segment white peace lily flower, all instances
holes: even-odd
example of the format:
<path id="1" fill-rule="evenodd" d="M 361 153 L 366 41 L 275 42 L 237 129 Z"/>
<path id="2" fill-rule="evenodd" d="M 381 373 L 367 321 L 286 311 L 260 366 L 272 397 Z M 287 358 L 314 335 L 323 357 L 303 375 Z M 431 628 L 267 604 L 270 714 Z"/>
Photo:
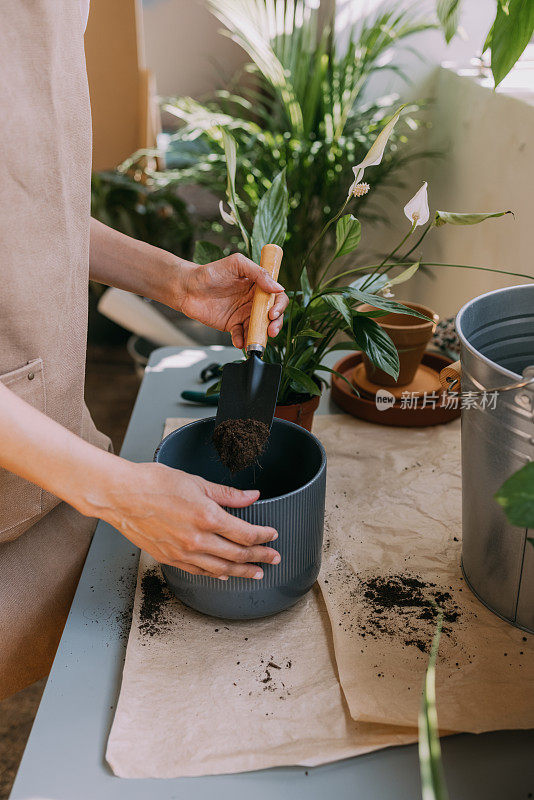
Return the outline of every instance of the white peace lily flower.
<path id="1" fill-rule="evenodd" d="M 219 208 L 220 214 L 224 222 L 230 225 L 237 225 L 237 221 L 234 214 L 235 213 L 231 210 L 229 214 L 224 208 L 223 201 L 219 201 Z"/>
<path id="2" fill-rule="evenodd" d="M 424 225 L 429 219 L 429 212 L 427 186 L 427 182 L 425 181 L 422 186 L 410 201 L 404 206 L 404 212 L 409 221 L 416 226 Z"/>
<path id="3" fill-rule="evenodd" d="M 350 194 L 351 194 L 355 197 L 361 197 L 368 193 L 370 189 L 370 185 L 366 182 L 362 182 L 357 184 L 356 183 L 351 186 L 351 190 Z"/>
<path id="4" fill-rule="evenodd" d="M 378 294 L 379 294 L 383 297 L 388 299 L 394 297 L 394 295 L 392 291 L 391 290 L 391 284 L 387 283 L 379 290 Z"/>
<path id="5" fill-rule="evenodd" d="M 353 194 L 358 185 L 362 180 L 366 168 L 372 166 L 380 164 L 389 138 L 404 106 L 403 104 L 396 112 L 391 119 L 380 132 L 362 162 L 353 168 L 355 179 L 349 190 L 349 197 Z"/>

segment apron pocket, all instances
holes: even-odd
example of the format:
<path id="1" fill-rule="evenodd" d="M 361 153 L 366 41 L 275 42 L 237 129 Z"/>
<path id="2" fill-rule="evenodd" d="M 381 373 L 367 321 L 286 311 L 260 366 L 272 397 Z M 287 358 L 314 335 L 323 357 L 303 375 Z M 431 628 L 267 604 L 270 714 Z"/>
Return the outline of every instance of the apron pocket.
<path id="1" fill-rule="evenodd" d="M 31 526 L 32 522 L 42 514 L 42 498 L 43 490 L 34 484 L 0 467 L 0 544 L 15 539 Z M 19 397 L 40 411 L 46 414 L 46 399 L 42 359 L 36 359 L 16 369 L 0 376 L 0 382 L 12 391 Z"/>

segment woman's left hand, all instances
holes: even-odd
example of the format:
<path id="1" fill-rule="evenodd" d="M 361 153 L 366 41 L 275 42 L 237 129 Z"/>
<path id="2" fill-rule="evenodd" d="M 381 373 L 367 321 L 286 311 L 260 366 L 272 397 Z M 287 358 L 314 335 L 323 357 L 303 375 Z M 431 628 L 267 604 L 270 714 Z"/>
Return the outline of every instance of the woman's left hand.
<path id="1" fill-rule="evenodd" d="M 270 322 L 268 330 L 269 337 L 275 337 L 281 329 L 283 322 L 283 313 L 289 301 L 282 286 L 270 278 L 266 271 L 242 254 L 234 254 L 203 266 L 191 265 L 184 266 L 180 291 L 180 300 L 172 305 L 188 316 L 218 330 L 231 332 L 233 345 L 237 348 L 243 348 L 245 344 L 254 290 L 256 284 L 266 292 L 275 294 L 275 301 L 269 313 Z"/>

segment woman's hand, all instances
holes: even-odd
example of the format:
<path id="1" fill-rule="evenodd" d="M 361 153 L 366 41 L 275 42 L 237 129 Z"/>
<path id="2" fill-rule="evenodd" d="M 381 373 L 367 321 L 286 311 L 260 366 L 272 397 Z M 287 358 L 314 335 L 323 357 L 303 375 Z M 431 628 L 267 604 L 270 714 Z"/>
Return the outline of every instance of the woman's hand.
<path id="1" fill-rule="evenodd" d="M 155 463 L 136 464 L 115 458 L 116 471 L 110 482 L 106 482 L 105 498 L 90 512 L 104 519 L 124 534 L 132 543 L 146 551 L 160 562 L 174 566 L 193 574 L 208 575 L 225 580 L 230 576 L 261 579 L 264 571 L 253 562 L 278 564 L 281 556 L 275 549 L 260 546 L 279 537 L 274 528 L 255 526 L 228 513 L 221 506 L 240 508 L 251 505 L 260 496 L 258 491 L 243 491 L 209 482 L 199 477 Z"/>
<path id="2" fill-rule="evenodd" d="M 157 463 L 133 463 L 93 446 L 25 402 L 0 382 L 0 466 L 44 488 L 72 505 L 85 515 L 100 517 L 115 527 L 136 545 L 144 549 L 160 562 L 176 566 L 193 574 L 206 574 L 224 579 L 230 575 L 260 579 L 264 575 L 257 563 L 279 564 L 280 556 L 276 550 L 260 545 L 277 539 L 277 533 L 273 528 L 252 525 L 226 512 L 221 506 L 240 508 L 251 505 L 259 496 L 258 491 L 242 491 L 216 484 Z"/>
<path id="3" fill-rule="evenodd" d="M 281 329 L 283 322 L 283 313 L 289 302 L 282 286 L 276 282 L 259 266 L 242 254 L 235 254 L 203 266 L 189 264 L 182 266 L 179 296 L 173 303 L 174 307 L 190 317 L 218 330 L 230 332 L 235 348 L 243 348 L 245 343 L 255 285 L 258 284 L 264 291 L 275 294 L 275 301 L 269 313 L 270 323 L 268 330 L 269 337 L 275 337 Z"/>
<path id="4" fill-rule="evenodd" d="M 94 219 L 91 223 L 90 275 L 94 280 L 155 299 L 213 328 L 231 333 L 234 346 L 240 348 L 244 347 L 254 290 L 256 283 L 267 292 L 276 294 L 275 302 L 269 313 L 270 323 L 268 333 L 270 337 L 276 336 L 282 327 L 284 311 L 288 303 L 288 298 L 281 285 L 272 280 L 264 270 L 242 254 L 235 254 L 203 266 L 188 262 L 162 250 L 113 230 Z"/>

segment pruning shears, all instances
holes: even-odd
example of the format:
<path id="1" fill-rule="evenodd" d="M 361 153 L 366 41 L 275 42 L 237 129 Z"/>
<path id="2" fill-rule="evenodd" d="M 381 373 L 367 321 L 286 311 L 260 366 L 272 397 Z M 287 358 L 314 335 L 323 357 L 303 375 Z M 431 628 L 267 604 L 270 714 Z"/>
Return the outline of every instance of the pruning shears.
<path id="1" fill-rule="evenodd" d="M 181 398 L 186 401 L 203 405 L 217 406 L 219 399 L 219 392 L 208 394 L 207 391 L 189 390 L 185 390 L 181 392 Z M 219 380 L 222 372 L 222 364 L 215 362 L 208 365 L 201 370 L 199 378 L 201 383 L 206 383 L 213 379 Z"/>

